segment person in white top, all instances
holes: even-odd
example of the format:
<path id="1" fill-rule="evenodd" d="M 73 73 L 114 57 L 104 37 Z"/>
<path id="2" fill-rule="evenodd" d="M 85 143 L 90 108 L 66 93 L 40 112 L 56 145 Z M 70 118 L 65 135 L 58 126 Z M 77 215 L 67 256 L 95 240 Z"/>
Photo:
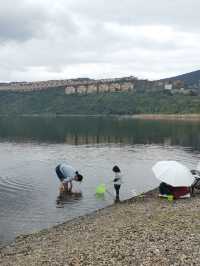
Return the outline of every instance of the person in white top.
<path id="1" fill-rule="evenodd" d="M 61 192 L 67 192 L 71 193 L 72 191 L 72 181 L 76 181 L 81 182 L 83 178 L 83 176 L 71 166 L 64 163 L 62 163 L 58 165 L 55 170 L 58 177 L 61 182 L 60 191 Z"/>
<path id="2" fill-rule="evenodd" d="M 113 180 L 114 184 L 114 188 L 116 192 L 116 201 L 117 203 L 120 199 L 119 196 L 119 192 L 122 182 L 123 184 L 122 180 L 122 176 L 120 168 L 116 165 L 112 168 L 112 172 L 113 171 L 115 175 Z"/>

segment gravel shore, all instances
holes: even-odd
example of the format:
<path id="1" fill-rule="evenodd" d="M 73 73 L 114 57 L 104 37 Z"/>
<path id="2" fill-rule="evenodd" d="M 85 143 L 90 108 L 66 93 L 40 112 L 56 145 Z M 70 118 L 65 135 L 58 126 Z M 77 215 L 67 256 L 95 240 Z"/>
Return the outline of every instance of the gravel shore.
<path id="1" fill-rule="evenodd" d="M 142 196 L 111 206 L 88 215 L 84 216 L 54 227 L 31 235 L 18 237 L 14 243 L 1 249 L 0 252 L 0 265 L 30 265 L 67 265 L 72 266 L 85 265 L 124 265 L 200 265 L 200 195 L 198 194 L 189 199 L 184 199 L 170 202 L 165 199 L 158 198 L 157 191 L 149 192 Z"/>

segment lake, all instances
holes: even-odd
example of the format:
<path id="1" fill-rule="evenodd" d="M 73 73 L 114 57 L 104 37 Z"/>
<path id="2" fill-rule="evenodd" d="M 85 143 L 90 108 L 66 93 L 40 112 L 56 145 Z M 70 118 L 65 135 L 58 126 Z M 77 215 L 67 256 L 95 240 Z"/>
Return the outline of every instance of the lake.
<path id="1" fill-rule="evenodd" d="M 66 221 L 112 204 L 114 200 L 113 179 L 112 167 L 116 164 L 122 169 L 124 182 L 120 191 L 122 200 L 129 198 L 156 187 L 159 183 L 155 178 L 151 169 L 154 163 L 160 160 L 176 160 L 182 162 L 190 168 L 195 168 L 200 158 L 200 122 L 168 121 L 148 121 L 116 117 L 72 117 L 0 117 L 0 159 L 1 163 L 0 174 L 0 246 L 13 240 L 17 235 L 30 233 Z M 68 162 L 84 176 L 84 181 L 78 187 L 83 193 L 82 197 L 64 199 L 62 208 L 57 208 L 56 200 L 59 194 L 59 181 L 55 173 L 55 167 L 62 162 Z M 108 191 L 103 197 L 96 197 L 95 192 L 96 187 L 101 183 L 105 183 Z"/>

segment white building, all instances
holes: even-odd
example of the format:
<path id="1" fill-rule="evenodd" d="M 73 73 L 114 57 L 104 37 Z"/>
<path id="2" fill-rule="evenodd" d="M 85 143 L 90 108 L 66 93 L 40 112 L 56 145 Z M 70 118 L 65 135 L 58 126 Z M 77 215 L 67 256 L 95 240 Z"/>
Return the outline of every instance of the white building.
<path id="1" fill-rule="evenodd" d="M 173 85 L 171 84 L 165 84 L 164 87 L 165 90 L 172 90 Z"/>

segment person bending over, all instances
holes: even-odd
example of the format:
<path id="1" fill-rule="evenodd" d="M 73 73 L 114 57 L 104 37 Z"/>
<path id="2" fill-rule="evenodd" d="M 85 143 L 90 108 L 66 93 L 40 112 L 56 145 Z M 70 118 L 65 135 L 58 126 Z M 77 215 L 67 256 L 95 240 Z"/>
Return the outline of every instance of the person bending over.
<path id="1" fill-rule="evenodd" d="M 66 192 L 71 193 L 72 191 L 73 184 L 72 182 L 74 181 L 81 182 L 83 178 L 83 176 L 71 166 L 65 163 L 62 163 L 58 165 L 55 170 L 58 177 L 61 182 L 60 191 L 61 192 Z"/>

